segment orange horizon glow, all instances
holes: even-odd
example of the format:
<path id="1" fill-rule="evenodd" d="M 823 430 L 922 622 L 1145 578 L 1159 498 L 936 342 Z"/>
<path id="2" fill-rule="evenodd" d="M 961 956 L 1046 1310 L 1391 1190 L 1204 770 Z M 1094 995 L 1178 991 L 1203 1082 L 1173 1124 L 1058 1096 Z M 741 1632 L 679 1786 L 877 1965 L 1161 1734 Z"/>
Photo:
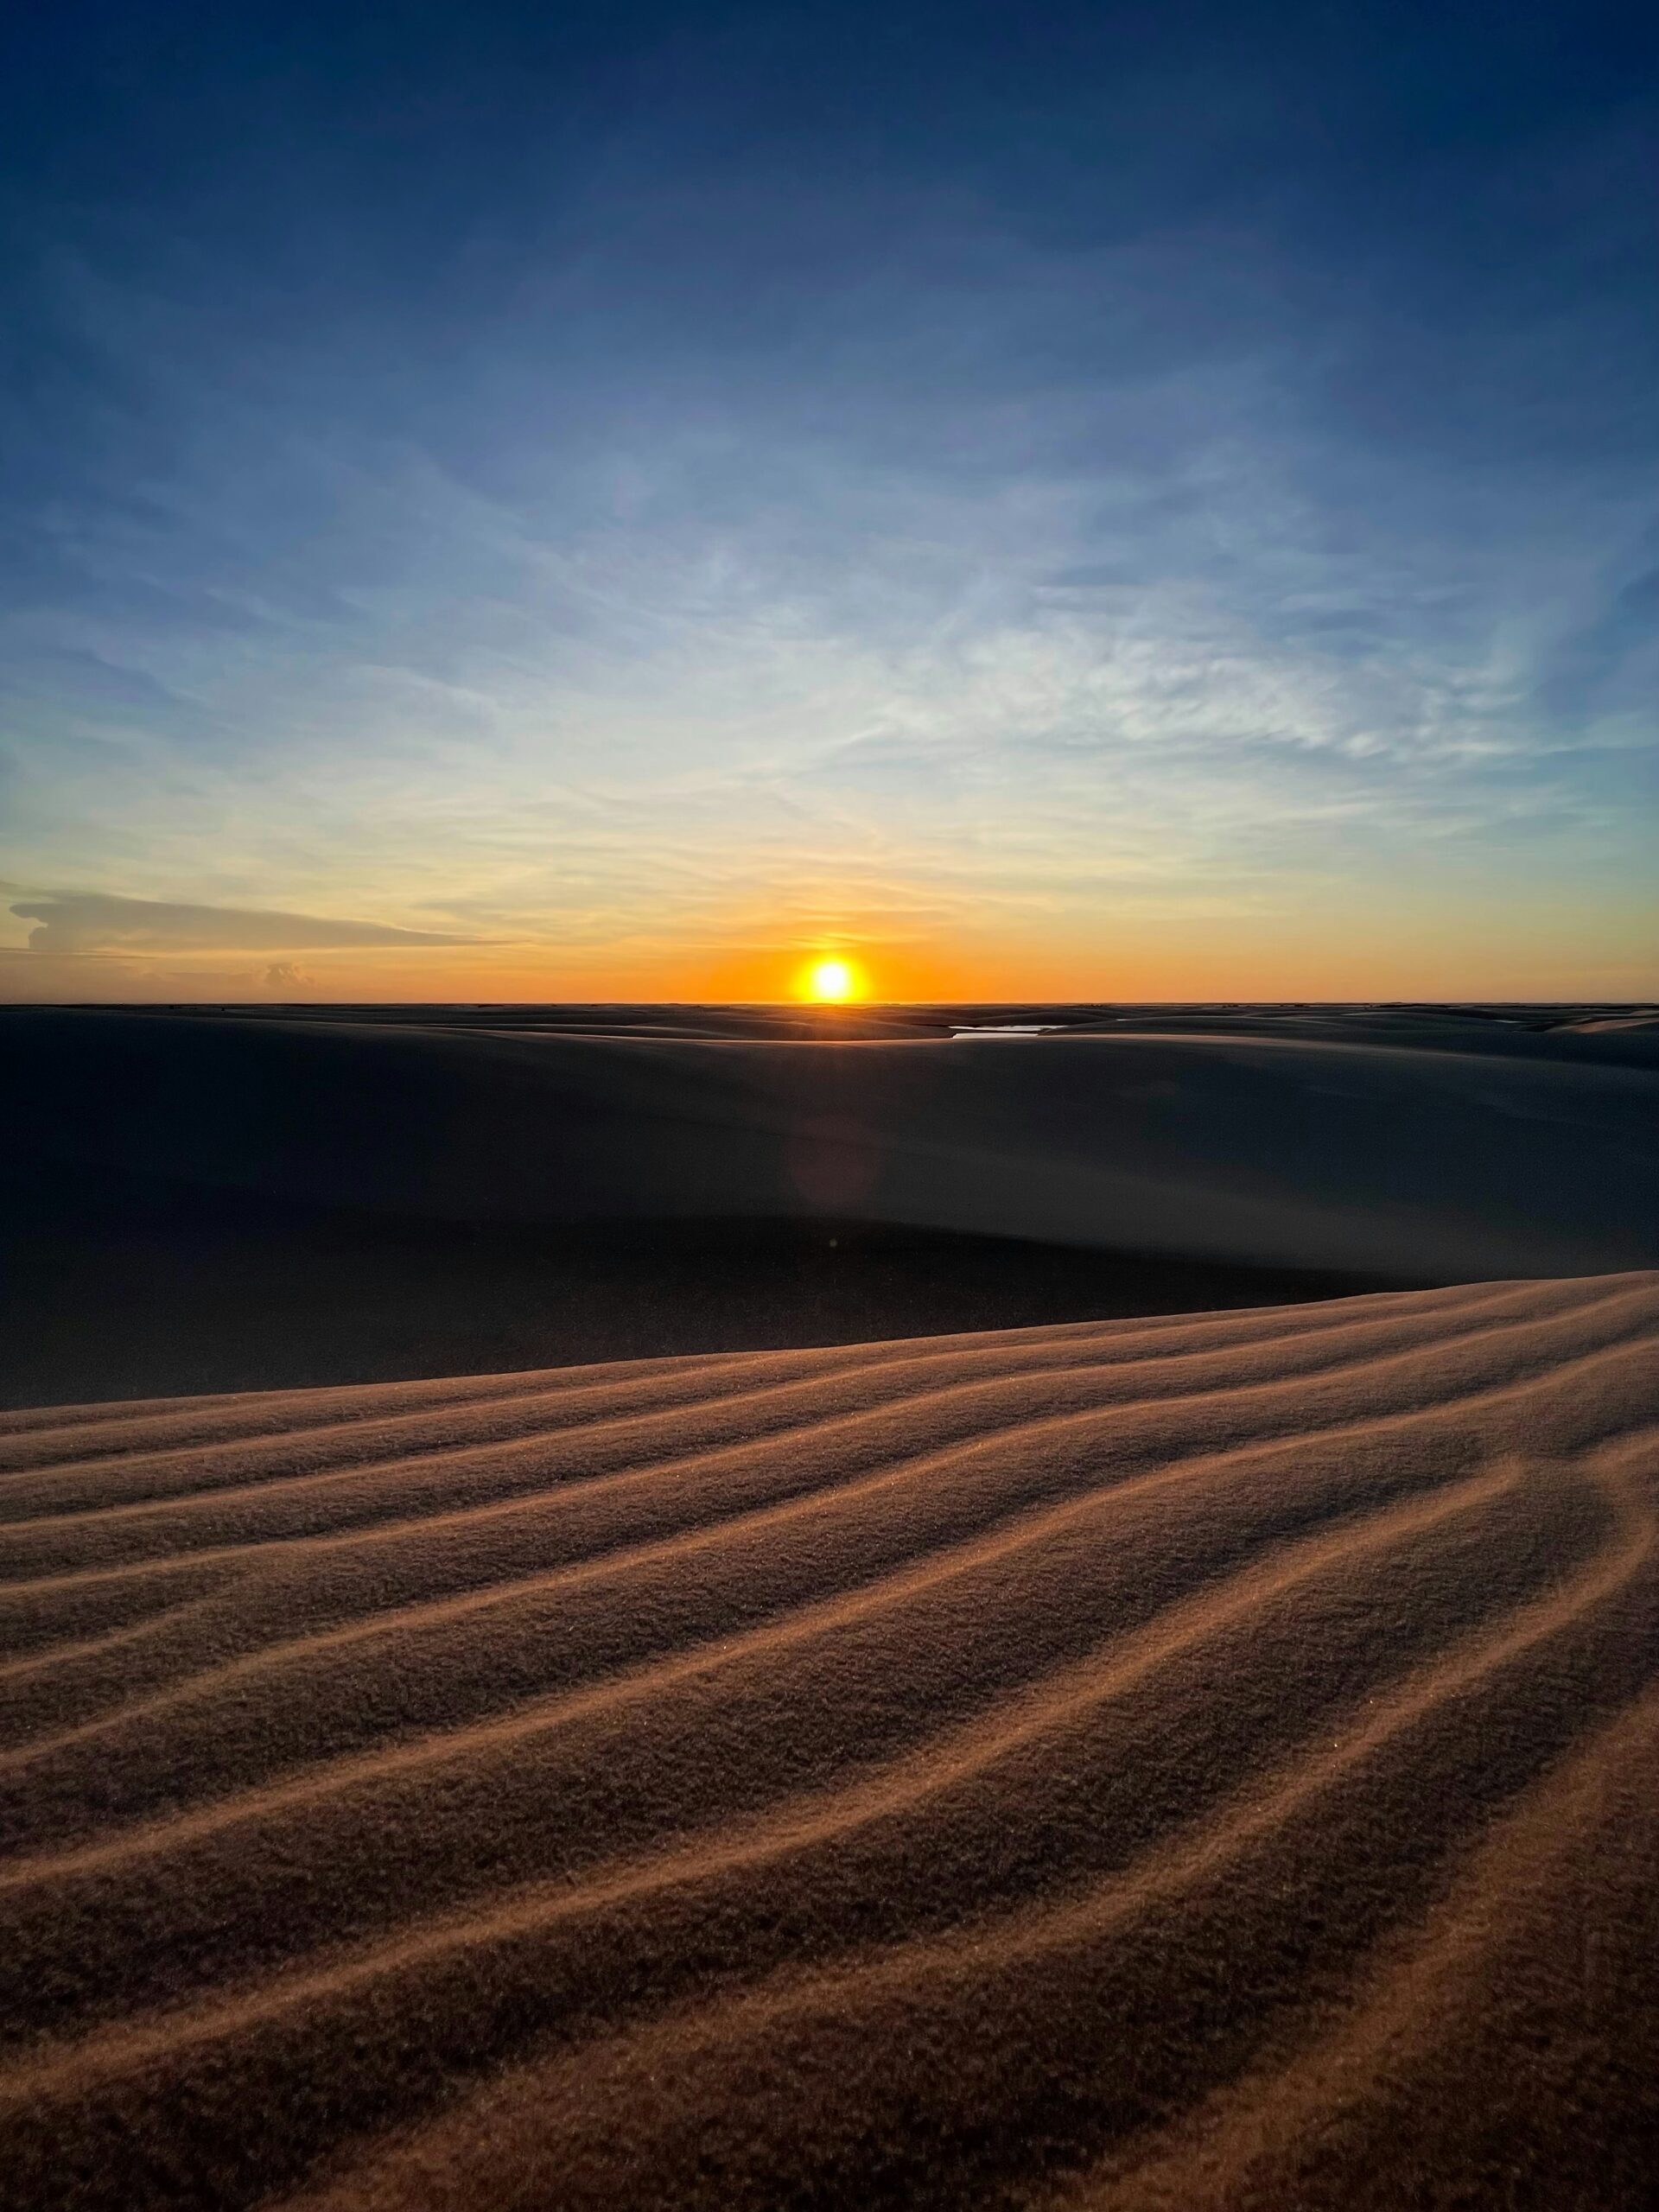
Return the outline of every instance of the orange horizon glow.
<path id="1" fill-rule="evenodd" d="M 601 963 L 543 960 L 510 963 L 310 957 L 301 973 L 279 980 L 245 961 L 79 960 L 73 966 L 19 956 L 0 966 L 0 1003 L 359 1002 L 454 1004 L 629 1003 L 847 1007 L 861 1004 L 1322 1002 L 1470 1001 L 1651 1002 L 1659 988 L 1651 964 L 1543 956 L 1532 960 L 1455 951 L 1413 962 L 1310 957 L 1294 961 L 1248 956 L 1242 948 L 1226 958 L 1021 961 L 989 957 L 982 964 L 913 957 L 884 959 L 879 973 L 844 993 L 802 988 L 801 968 L 756 955 Z"/>
<path id="2" fill-rule="evenodd" d="M 13 1002 L 581 1002 L 799 1005 L 1098 1002 L 1586 1000 L 1645 1003 L 1659 990 L 1650 912 L 1634 897 L 1590 904 L 1537 900 L 1520 924 L 1499 901 L 1472 898 L 1421 913 L 1368 910 L 1339 917 L 1313 906 L 1276 912 L 1120 917 L 1110 928 L 996 929 L 980 916 L 953 918 L 948 931 L 896 931 L 849 914 L 822 935 L 743 914 L 683 938 L 652 930 L 606 946 L 558 948 L 510 941 L 426 947 L 309 947 L 257 952 L 199 946 L 79 951 L 73 957 L 0 945 L 0 1001 Z M 813 976 L 830 963 L 846 967 L 851 978 Z"/>

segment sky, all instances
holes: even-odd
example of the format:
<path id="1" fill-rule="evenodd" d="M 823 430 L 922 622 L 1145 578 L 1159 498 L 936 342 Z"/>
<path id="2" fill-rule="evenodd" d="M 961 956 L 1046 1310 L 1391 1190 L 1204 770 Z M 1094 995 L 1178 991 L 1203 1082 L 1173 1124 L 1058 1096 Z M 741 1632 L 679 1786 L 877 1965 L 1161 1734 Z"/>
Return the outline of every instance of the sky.
<path id="1" fill-rule="evenodd" d="M 868 5 L 199 5 L 67 4 L 19 11 L 0 45 L 0 992 L 22 1000 L 779 998 L 810 956 L 848 956 L 878 997 L 1642 999 L 1659 986 L 1659 16 L 1590 4 Z"/>

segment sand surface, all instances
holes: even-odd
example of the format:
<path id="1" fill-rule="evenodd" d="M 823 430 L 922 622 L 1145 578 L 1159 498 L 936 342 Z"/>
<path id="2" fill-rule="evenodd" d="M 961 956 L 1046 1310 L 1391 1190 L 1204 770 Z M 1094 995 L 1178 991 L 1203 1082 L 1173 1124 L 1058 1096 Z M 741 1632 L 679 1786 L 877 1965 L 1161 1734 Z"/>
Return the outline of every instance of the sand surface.
<path id="1" fill-rule="evenodd" d="M 381 1381 L 697 1351 L 791 1347 L 1319 1298 L 1361 1291 L 1659 1268 L 1659 1025 L 1638 1009 L 865 1007 L 851 1011 L 639 1007 L 0 1011 L 9 1143 L 0 1150 L 0 1405 Z"/>
<path id="2" fill-rule="evenodd" d="M 489 1027 L 426 1008 L 423 1022 L 14 1009 L 0 1025 L 12 1078 L 7 1177 L 17 1159 L 190 1181 L 227 1192 L 459 1223 L 581 1224 L 839 1217 L 893 1225 L 1255 1263 L 1456 1277 L 1602 1272 L 1659 1264 L 1659 1061 L 1650 1031 L 1535 1033 L 1481 1023 L 1274 1020 L 1236 1030 L 796 1038 L 570 1033 L 499 1018 Z"/>
<path id="3" fill-rule="evenodd" d="M 1592 2208 L 1651 2205 L 1659 2116 L 1659 1277 L 1630 1273 L 1433 1289 L 1261 1310 L 302 1392 L 36 1410 L 0 1416 L 5 1532 L 0 1769 L 0 2172 L 16 2212 L 237 2206 L 515 2208 L 874 2206 Z"/>

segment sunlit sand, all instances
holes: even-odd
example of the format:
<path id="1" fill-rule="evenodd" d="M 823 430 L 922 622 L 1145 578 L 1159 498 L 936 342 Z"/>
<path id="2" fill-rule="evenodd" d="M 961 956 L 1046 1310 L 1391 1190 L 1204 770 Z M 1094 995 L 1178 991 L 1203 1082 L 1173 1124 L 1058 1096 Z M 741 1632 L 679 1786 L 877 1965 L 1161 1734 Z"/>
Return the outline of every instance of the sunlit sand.
<path id="1" fill-rule="evenodd" d="M 10 1584 L 0 1974 L 8 2037 L 0 2138 L 12 2205 L 774 2206 L 804 2200 L 832 2171 L 841 2202 L 1185 2206 L 1439 2203 L 1500 2168 L 1549 2177 L 1560 2204 L 1622 2202 L 1618 2140 L 1659 2058 L 1650 1987 L 1659 1868 L 1659 1278 L 1648 1274 L 1380 1296 L 1282 1310 L 11 1417 L 3 1426 Z"/>

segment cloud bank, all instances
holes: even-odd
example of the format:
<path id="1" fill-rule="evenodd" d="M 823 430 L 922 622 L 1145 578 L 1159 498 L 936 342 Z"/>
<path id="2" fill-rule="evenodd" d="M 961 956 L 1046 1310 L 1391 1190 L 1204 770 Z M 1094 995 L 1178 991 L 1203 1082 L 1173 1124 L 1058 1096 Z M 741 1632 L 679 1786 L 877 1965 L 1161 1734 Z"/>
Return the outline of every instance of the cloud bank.
<path id="1" fill-rule="evenodd" d="M 22 899 L 10 906 L 11 914 L 37 925 L 28 935 L 29 951 L 38 956 L 271 952 L 304 950 L 455 946 L 479 941 L 465 936 L 281 912 L 135 899 L 105 894 L 65 894 Z M 293 980 L 298 970 L 274 968 L 267 972 L 272 981 Z"/>

